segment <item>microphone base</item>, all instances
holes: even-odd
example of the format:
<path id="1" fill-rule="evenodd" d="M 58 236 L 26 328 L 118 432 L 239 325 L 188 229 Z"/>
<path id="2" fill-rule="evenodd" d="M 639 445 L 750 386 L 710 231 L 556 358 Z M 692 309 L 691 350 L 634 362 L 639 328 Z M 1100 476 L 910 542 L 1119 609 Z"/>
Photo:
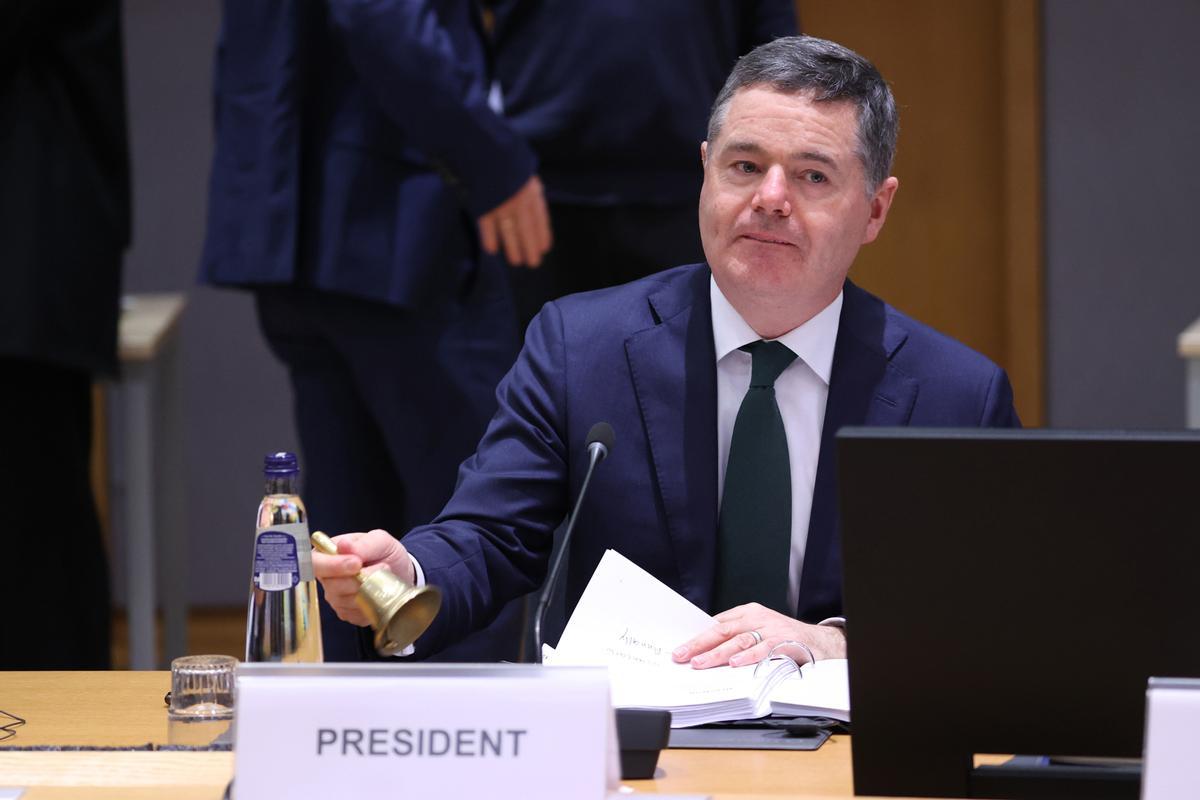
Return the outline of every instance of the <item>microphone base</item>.
<path id="1" fill-rule="evenodd" d="M 618 708 L 616 712 L 617 735 L 620 753 L 621 778 L 625 780 L 653 778 L 661 750 L 667 746 L 670 734 L 670 711 L 658 709 L 640 709 Z"/>

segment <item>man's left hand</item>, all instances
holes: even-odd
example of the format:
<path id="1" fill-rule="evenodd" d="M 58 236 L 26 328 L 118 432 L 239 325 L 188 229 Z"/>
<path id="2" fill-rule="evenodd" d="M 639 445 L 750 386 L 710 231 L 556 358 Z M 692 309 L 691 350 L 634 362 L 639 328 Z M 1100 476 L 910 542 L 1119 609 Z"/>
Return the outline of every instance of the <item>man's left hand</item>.
<path id="1" fill-rule="evenodd" d="M 547 204 L 539 177 L 534 175 L 513 195 L 496 208 L 479 217 L 478 224 L 483 249 L 490 254 L 495 254 L 502 248 L 510 265 L 537 268 L 553 243 Z"/>
<path id="2" fill-rule="evenodd" d="M 823 626 L 804 623 L 756 603 L 749 603 L 715 615 L 716 625 L 674 650 L 673 657 L 677 663 L 689 662 L 695 668 L 706 668 L 724 665 L 739 666 L 755 663 L 765 658 L 774 646 L 787 641 L 797 641 L 807 645 L 817 659 L 846 658 L 846 643 L 844 629 L 834 626 Z M 795 657 L 799 648 L 793 648 L 788 651 L 789 656 Z M 762 637 L 760 641 L 751 631 L 756 631 Z"/>

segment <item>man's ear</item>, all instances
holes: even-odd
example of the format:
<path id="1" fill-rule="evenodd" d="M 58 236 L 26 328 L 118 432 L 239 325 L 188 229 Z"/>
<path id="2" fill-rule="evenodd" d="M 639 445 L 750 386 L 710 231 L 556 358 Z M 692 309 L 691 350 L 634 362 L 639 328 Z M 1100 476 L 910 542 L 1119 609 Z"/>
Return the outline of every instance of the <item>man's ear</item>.
<path id="1" fill-rule="evenodd" d="M 702 165 L 706 165 L 707 156 L 708 142 L 703 140 L 700 145 L 700 156 Z"/>
<path id="2" fill-rule="evenodd" d="M 899 185 L 898 179 L 893 176 L 887 178 L 880 186 L 870 200 L 870 215 L 863 239 L 863 244 L 869 243 L 875 240 L 882 229 L 892 202 Z"/>

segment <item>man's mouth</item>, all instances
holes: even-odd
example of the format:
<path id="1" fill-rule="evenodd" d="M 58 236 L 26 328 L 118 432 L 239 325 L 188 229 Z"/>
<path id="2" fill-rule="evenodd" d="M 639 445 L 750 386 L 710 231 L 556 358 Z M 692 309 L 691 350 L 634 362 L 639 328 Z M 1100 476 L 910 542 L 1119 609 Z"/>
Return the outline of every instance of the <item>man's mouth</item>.
<path id="1" fill-rule="evenodd" d="M 741 237 L 760 243 L 784 246 L 794 246 L 791 242 L 779 237 L 770 234 L 758 232 L 748 232 L 741 234 Z"/>

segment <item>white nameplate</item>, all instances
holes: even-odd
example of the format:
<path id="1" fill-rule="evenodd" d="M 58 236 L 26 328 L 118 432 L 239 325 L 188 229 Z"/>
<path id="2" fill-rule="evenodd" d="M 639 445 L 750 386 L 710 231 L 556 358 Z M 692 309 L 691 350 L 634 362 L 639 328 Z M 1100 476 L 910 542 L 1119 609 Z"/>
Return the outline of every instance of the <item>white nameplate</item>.
<path id="1" fill-rule="evenodd" d="M 1200 796 L 1200 771 L 1196 768 L 1200 760 L 1200 680 L 1150 678 L 1147 696 L 1146 734 L 1142 791 L 1143 800 L 1194 800 Z"/>
<path id="2" fill-rule="evenodd" d="M 543 667 L 534 665 L 300 664 L 242 664 L 238 670 L 234 736 L 236 800 L 396 796 L 452 797 L 527 800 L 561 798 L 566 786 L 576 798 L 602 798 L 619 783 L 619 768 L 607 673 L 603 668 Z"/>

